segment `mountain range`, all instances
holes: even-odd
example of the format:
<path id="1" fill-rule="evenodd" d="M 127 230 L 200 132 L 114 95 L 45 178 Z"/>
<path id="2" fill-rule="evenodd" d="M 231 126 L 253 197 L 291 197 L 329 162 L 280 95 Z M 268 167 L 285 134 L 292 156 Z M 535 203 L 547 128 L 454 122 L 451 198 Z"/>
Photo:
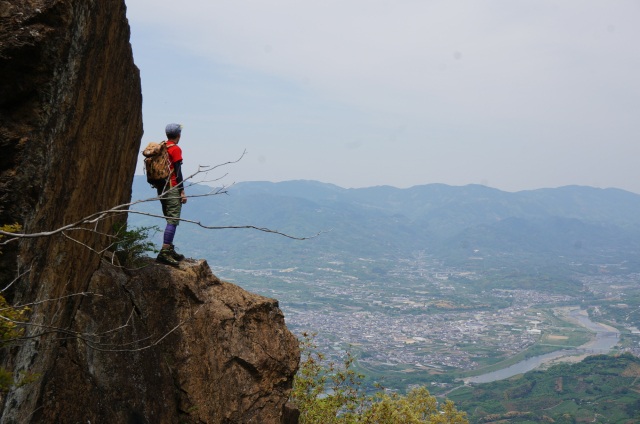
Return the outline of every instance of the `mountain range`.
<path id="1" fill-rule="evenodd" d="M 614 188 L 604 189 L 582 186 L 571 186 L 515 192 L 506 192 L 480 185 L 455 186 L 431 184 L 402 189 L 388 186 L 349 189 L 315 181 L 298 180 L 281 182 L 242 182 L 228 188 L 228 194 L 192 198 L 183 210 L 183 218 L 214 226 L 230 226 L 249 225 L 268 228 L 299 237 L 317 236 L 301 241 L 253 230 L 229 230 L 211 231 L 185 223 L 180 226 L 176 243 L 188 254 L 204 257 L 226 266 L 282 267 L 299 266 L 319 260 L 366 258 L 372 260 L 395 260 L 422 252 L 449 266 L 518 269 L 528 266 L 538 269 L 542 266 L 589 272 L 589 268 L 614 265 L 626 269 L 640 269 L 640 195 Z M 155 196 L 142 176 L 136 176 L 133 188 L 133 200 Z M 162 221 L 132 214 L 129 222 L 134 225 L 163 225 Z M 211 187 L 198 184 L 187 187 L 188 195 L 203 195 L 212 191 Z M 152 202 L 136 205 L 135 209 L 158 214 L 159 204 Z"/>

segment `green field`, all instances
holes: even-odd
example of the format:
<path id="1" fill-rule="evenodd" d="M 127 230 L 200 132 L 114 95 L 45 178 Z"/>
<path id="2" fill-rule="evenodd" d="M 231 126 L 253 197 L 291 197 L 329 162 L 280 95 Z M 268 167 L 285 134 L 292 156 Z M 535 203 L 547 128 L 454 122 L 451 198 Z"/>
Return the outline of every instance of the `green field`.
<path id="1" fill-rule="evenodd" d="M 450 392 L 448 398 L 454 401 L 459 409 L 467 412 L 472 423 L 506 422 L 513 423 L 533 423 L 540 422 L 573 423 L 586 422 L 633 423 L 640 419 L 640 359 L 632 355 L 624 354 L 619 356 L 607 355 L 597 355 L 588 357 L 582 362 L 575 364 L 560 364 L 552 367 L 545 371 L 534 371 L 508 379 L 495 382 L 464 387 Z"/>

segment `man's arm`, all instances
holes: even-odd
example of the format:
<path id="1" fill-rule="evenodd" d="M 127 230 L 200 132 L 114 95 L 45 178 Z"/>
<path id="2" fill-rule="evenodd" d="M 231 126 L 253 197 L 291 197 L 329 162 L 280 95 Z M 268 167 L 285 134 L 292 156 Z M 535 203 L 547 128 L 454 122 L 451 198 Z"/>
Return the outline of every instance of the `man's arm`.
<path id="1" fill-rule="evenodd" d="M 186 195 L 184 191 L 183 178 L 181 167 L 182 165 L 182 161 L 179 161 L 174 163 L 174 170 L 176 177 L 177 187 L 180 193 L 182 203 L 186 203 L 187 201 Z"/>

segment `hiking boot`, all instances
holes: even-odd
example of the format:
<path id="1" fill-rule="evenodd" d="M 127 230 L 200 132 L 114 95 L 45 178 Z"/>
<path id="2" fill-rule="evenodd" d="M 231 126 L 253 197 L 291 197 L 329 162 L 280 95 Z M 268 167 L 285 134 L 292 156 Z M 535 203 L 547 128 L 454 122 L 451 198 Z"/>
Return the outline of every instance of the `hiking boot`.
<path id="1" fill-rule="evenodd" d="M 181 261 L 185 259 L 185 256 L 177 252 L 176 253 L 175 247 L 172 243 L 170 248 L 171 256 L 177 261 Z"/>
<path id="2" fill-rule="evenodd" d="M 165 264 L 176 267 L 180 266 L 179 265 L 179 261 L 174 258 L 172 254 L 172 250 L 170 249 L 162 249 L 158 255 L 156 261 Z"/>

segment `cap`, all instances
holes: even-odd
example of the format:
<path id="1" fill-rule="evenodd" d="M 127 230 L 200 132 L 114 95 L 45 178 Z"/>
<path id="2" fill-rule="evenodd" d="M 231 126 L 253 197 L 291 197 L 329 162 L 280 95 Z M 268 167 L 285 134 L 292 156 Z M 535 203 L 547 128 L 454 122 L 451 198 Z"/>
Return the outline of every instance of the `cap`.
<path id="1" fill-rule="evenodd" d="M 175 137 L 181 134 L 181 131 L 183 127 L 182 125 L 175 123 L 171 123 L 166 126 L 165 131 L 167 137 Z"/>

